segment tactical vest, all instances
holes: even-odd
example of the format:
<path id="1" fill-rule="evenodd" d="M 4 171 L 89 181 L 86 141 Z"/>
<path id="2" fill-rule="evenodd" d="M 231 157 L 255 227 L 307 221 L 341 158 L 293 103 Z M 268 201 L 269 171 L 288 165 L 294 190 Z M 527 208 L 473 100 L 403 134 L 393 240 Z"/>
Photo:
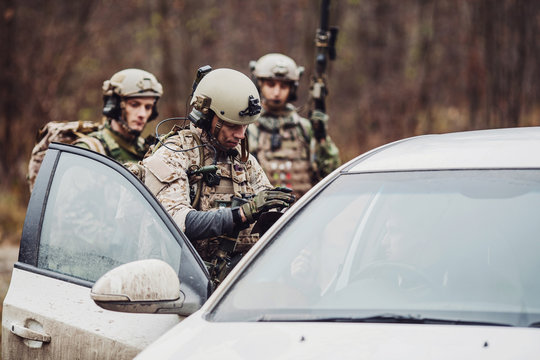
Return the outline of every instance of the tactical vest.
<path id="1" fill-rule="evenodd" d="M 240 161 L 239 155 L 233 156 L 222 153 L 218 153 L 216 165 L 218 169 L 216 173 L 220 178 L 219 184 L 214 186 L 208 186 L 201 175 L 190 176 L 189 182 L 192 204 L 195 210 L 204 211 L 231 206 L 235 198 L 240 199 L 247 199 L 254 195 L 254 190 L 249 181 L 247 168 L 247 164 Z M 214 165 L 214 151 L 205 146 L 184 152 L 188 158 L 191 170 L 197 169 L 206 166 Z M 190 149 L 202 144 L 199 135 L 191 130 L 181 130 L 174 136 L 168 138 L 165 142 L 175 148 Z M 202 259 L 209 262 L 215 259 L 220 242 L 220 237 L 216 237 L 192 242 Z M 252 226 L 240 232 L 236 238 L 221 237 L 237 242 L 232 253 L 246 253 L 259 238 L 259 234 L 250 234 Z M 201 150 L 202 152 L 202 165 L 201 162 Z M 202 140 L 207 143 L 206 139 Z"/>
<path id="2" fill-rule="evenodd" d="M 310 142 L 306 132 L 301 123 L 298 114 L 293 111 L 287 116 L 272 117 L 264 114 L 257 125 L 259 130 L 258 135 L 258 146 L 255 155 L 268 177 L 273 186 L 285 186 L 291 188 L 296 197 L 298 198 L 308 191 L 313 185 L 314 172 L 311 159 Z"/>

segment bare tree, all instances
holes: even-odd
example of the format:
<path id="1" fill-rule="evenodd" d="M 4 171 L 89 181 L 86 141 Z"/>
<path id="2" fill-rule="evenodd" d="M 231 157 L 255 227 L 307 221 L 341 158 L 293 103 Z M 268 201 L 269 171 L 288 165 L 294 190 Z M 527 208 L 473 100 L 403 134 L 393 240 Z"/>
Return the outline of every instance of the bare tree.
<path id="1" fill-rule="evenodd" d="M 74 2 L 45 2 L 37 0 L 5 0 L 0 3 L 0 56 L 2 67 L 0 78 L 0 165 L 5 177 L 22 182 L 23 172 L 37 129 L 50 120 L 99 120 L 102 106 L 101 83 L 115 72 L 128 67 L 138 67 L 155 73 L 164 86 L 164 95 L 159 103 L 160 119 L 186 115 L 191 87 L 196 69 L 203 65 L 234 68 L 249 75 L 248 63 L 269 52 L 282 52 L 294 58 L 306 71 L 300 83 L 298 107 L 303 110 L 314 63 L 314 38 L 319 16 L 319 1 L 305 0 L 259 1 L 179 0 L 125 0 L 121 6 L 110 0 L 81 0 Z M 539 29 L 540 7 L 534 0 L 362 0 L 364 1 L 331 1 L 331 24 L 340 28 L 337 46 L 338 59 L 329 67 L 327 108 L 331 119 L 329 130 L 345 161 L 363 151 L 392 140 L 427 132 L 438 132 L 540 123 L 536 115 L 540 93 L 540 42 L 535 36 Z"/>
<path id="2" fill-rule="evenodd" d="M 11 161 L 16 153 L 14 147 L 14 139 L 13 124 L 18 120 L 17 113 L 19 98 L 16 74 L 17 70 L 15 55 L 15 13 L 16 9 L 14 0 L 8 0 L 0 2 L 0 56 L 1 60 L 0 83 L 0 122 L 1 126 L 0 131 L 0 171 L 7 176 L 2 177 L 4 182 L 13 174 Z"/>

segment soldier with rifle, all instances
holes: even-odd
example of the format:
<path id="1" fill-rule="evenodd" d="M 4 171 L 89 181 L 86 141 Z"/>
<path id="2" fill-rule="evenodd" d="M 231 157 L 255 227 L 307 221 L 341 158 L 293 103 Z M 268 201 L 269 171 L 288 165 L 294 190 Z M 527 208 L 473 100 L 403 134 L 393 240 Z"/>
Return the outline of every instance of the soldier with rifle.
<path id="1" fill-rule="evenodd" d="M 304 69 L 288 56 L 277 53 L 272 53 L 262 56 L 259 60 L 250 62 L 251 71 L 262 98 L 262 113 L 259 121 L 248 128 L 250 151 L 258 160 L 274 186 L 284 186 L 292 189 L 297 198 L 301 196 L 320 180 L 340 165 L 339 151 L 327 132 L 328 120 L 324 100 L 327 93 L 326 82 L 324 75 L 328 58 L 335 59 L 335 51 L 333 47 L 337 30 L 328 31 L 328 1 L 323 1 L 323 14 L 321 18 L 321 27 L 317 32 L 316 43 L 318 53 L 316 59 L 316 75 L 312 77 L 309 120 L 300 116 L 291 102 L 297 99 L 296 93 L 299 81 Z"/>

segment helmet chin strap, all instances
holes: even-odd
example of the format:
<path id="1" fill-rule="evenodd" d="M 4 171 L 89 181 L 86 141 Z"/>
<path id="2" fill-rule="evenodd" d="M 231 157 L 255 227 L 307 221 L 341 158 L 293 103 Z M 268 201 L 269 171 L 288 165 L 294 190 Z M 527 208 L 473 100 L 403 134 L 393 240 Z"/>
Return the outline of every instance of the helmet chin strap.
<path id="1" fill-rule="evenodd" d="M 121 116 L 120 125 L 121 125 L 123 129 L 127 131 L 129 135 L 131 135 L 135 137 L 138 137 L 141 133 L 141 131 L 129 128 L 129 127 L 126 121 Z"/>
<path id="2" fill-rule="evenodd" d="M 234 149 L 227 148 L 220 143 L 218 139 L 218 135 L 220 131 L 223 126 L 224 121 L 218 117 L 218 120 L 212 132 L 213 133 L 207 132 L 211 141 L 215 147 L 219 149 L 221 151 L 227 153 L 227 155 L 234 156 L 238 155 L 238 151 L 237 150 L 233 148 Z"/>
<path id="3" fill-rule="evenodd" d="M 223 126 L 224 121 L 220 118 L 218 116 L 218 119 L 215 126 L 213 130 L 213 135 L 215 139 L 218 139 L 218 135 L 220 131 Z"/>
<path id="4" fill-rule="evenodd" d="M 119 124 L 130 136 L 137 137 L 141 134 L 141 131 L 136 130 L 129 127 L 127 122 L 125 120 L 125 114 L 126 116 L 124 100 L 122 100 L 121 103 L 121 114 L 119 118 L 120 119 L 115 119 Z"/>
<path id="5" fill-rule="evenodd" d="M 218 140 L 218 135 L 223 125 L 223 120 L 218 117 L 218 121 L 217 121 L 215 126 L 211 133 L 208 130 L 208 135 L 214 146 L 223 152 L 228 152 L 229 149 L 228 149 L 221 144 Z"/>

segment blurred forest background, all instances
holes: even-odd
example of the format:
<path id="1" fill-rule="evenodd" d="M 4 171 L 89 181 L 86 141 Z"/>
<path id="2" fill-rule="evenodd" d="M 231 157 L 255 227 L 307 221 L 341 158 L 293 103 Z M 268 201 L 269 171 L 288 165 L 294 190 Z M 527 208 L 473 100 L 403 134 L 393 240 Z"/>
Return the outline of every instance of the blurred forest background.
<path id="1" fill-rule="evenodd" d="M 319 0 L 122 0 L 79 0 L 75 1 L 1 0 L 0 5 L 0 164 L 2 176 L 0 182 L 0 242 L 18 242 L 29 196 L 25 180 L 27 164 L 37 131 L 48 121 L 101 120 L 101 84 L 115 72 L 128 67 L 142 68 L 155 74 L 164 86 L 165 93 L 159 103 L 160 119 L 186 115 L 186 104 L 197 67 L 204 65 L 235 68 L 249 75 L 248 63 L 269 52 L 288 54 L 307 69 L 300 83 L 298 107 L 305 116 L 309 77 L 313 72 L 315 51 L 314 38 L 319 19 Z M 330 25 L 338 26 L 337 59 L 329 64 L 327 109 L 330 116 L 330 133 L 340 149 L 343 162 L 380 144 L 413 135 L 487 128 L 539 125 L 540 67 L 540 2 L 532 0 L 334 0 L 331 4 Z M 156 121 L 150 124 L 149 131 L 153 131 Z"/>

